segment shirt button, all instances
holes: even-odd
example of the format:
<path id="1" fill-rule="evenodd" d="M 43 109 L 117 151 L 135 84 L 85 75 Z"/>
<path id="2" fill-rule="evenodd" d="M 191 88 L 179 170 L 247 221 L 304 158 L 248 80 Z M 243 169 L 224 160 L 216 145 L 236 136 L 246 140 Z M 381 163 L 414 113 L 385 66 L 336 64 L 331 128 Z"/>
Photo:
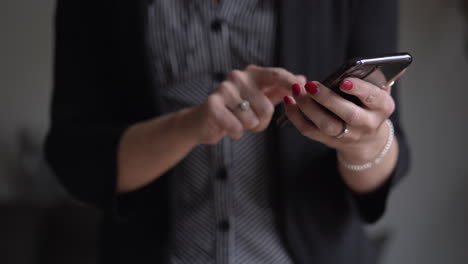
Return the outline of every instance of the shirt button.
<path id="1" fill-rule="evenodd" d="M 230 226 L 229 222 L 227 221 L 229 220 L 224 220 L 220 222 L 219 225 L 219 229 L 222 231 L 227 232 L 229 230 Z"/>
<path id="2" fill-rule="evenodd" d="M 219 32 L 221 30 L 222 26 L 222 21 L 219 19 L 215 19 L 211 24 L 211 28 L 213 32 Z"/>
<path id="3" fill-rule="evenodd" d="M 224 81 L 225 77 L 225 74 L 221 72 L 216 72 L 218 73 L 214 73 L 213 78 L 215 80 L 219 82 L 220 82 Z"/>
<path id="4" fill-rule="evenodd" d="M 224 167 L 223 169 L 220 169 L 217 173 L 217 178 L 221 180 L 223 180 L 227 179 L 227 171 Z"/>

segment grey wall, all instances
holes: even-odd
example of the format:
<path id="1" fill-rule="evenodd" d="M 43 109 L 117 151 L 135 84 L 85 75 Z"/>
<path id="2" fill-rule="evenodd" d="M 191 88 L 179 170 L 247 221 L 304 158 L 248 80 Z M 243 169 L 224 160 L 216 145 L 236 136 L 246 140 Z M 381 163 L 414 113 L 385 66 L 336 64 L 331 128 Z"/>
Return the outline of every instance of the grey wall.
<path id="1" fill-rule="evenodd" d="M 468 57 L 463 57 L 464 33 L 468 24 L 462 17 L 459 10 L 460 0 L 407 0 L 402 2 L 401 35 L 401 49 L 411 51 L 415 57 L 414 63 L 403 82 L 402 98 L 403 119 L 413 149 L 413 163 L 410 175 L 393 194 L 386 217 L 379 225 L 392 228 L 395 234 L 385 258 L 385 263 L 468 263 L 468 158 L 466 154 L 468 147 L 467 133 L 468 125 L 468 108 L 466 103 L 468 96 Z"/>
<path id="2" fill-rule="evenodd" d="M 413 164 L 410 176 L 399 186 L 392 196 L 386 216 L 377 226 L 371 227 L 372 231 L 386 229 L 393 230 L 393 235 L 384 257 L 384 263 L 465 263 L 468 258 L 467 242 L 468 232 L 468 190 L 468 159 L 465 154 L 468 144 L 466 138 L 468 109 L 465 104 L 468 93 L 468 59 L 463 56 L 463 33 L 466 29 L 466 23 L 458 12 L 458 0 L 402 0 L 401 49 L 412 52 L 416 59 L 404 80 L 401 93 L 403 118 L 413 150 Z M 21 179 L 18 175 L 34 178 L 36 169 L 43 170 L 37 155 L 38 145 L 45 133 L 51 83 L 52 28 L 53 0 L 1 0 L 0 5 L 0 157 L 0 201 L 14 199 L 37 181 Z M 46 176 L 46 186 L 54 185 Z M 24 135 L 19 139 L 18 134 Z"/>
<path id="3" fill-rule="evenodd" d="M 38 197 L 44 197 L 38 193 L 47 194 L 46 187 L 51 185 L 56 188 L 43 165 L 40 155 L 40 145 L 46 130 L 51 87 L 52 30 L 53 6 L 54 0 L 33 1 L 29 0 L 0 0 L 0 146 L 0 200 L 23 199 L 35 192 Z"/>

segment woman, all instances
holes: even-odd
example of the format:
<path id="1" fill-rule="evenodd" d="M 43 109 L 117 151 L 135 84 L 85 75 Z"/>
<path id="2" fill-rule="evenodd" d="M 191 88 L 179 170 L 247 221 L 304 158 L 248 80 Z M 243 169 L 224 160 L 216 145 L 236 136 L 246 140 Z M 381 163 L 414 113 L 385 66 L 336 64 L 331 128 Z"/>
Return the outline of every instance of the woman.
<path id="1" fill-rule="evenodd" d="M 190 1 L 176 0 L 130 1 L 59 1 L 57 9 L 55 83 L 51 126 L 46 145 L 48 160 L 65 187 L 79 200 L 99 207 L 104 213 L 102 251 L 102 261 L 110 263 L 372 263 L 372 254 L 362 230 L 362 222 L 374 222 L 382 216 L 390 187 L 405 173 L 408 164 L 407 149 L 395 106 L 396 92 L 380 89 L 368 82 L 351 78 L 341 84 L 342 91 L 357 96 L 364 104 L 359 106 L 346 101 L 315 80 L 321 80 L 348 58 L 394 52 L 397 32 L 397 1 L 294 0 Z M 294 126 L 279 129 L 275 124 L 278 114 L 286 113 Z M 379 164 L 373 163 L 377 156 L 384 156 Z M 319 105 L 325 106 L 339 118 L 322 109 Z M 301 111 L 313 122 L 305 121 Z"/>

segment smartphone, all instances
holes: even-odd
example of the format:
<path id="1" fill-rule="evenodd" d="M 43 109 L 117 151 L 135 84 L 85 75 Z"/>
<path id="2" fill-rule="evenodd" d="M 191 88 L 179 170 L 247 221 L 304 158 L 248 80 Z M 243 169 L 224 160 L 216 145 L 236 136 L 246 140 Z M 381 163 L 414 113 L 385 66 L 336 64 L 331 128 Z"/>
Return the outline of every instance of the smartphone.
<path id="1" fill-rule="evenodd" d="M 359 58 L 355 58 L 350 60 L 344 64 L 336 71 L 330 75 L 323 81 L 321 83 L 328 87 L 341 96 L 346 99 L 353 102 L 358 105 L 362 104 L 357 97 L 342 92 L 339 87 L 342 81 L 347 78 L 352 77 L 365 80 L 381 88 L 390 87 L 395 83 L 398 78 L 402 76 L 408 67 L 412 62 L 413 59 L 410 53 L 396 53 L 377 57 Z M 283 126 L 290 123 L 285 114 L 276 119 L 278 125 Z"/>
<path id="2" fill-rule="evenodd" d="M 328 87 L 343 97 L 357 104 L 361 104 L 361 102 L 354 96 L 345 93 L 340 90 L 339 86 L 344 79 L 352 77 L 366 80 L 381 88 L 392 86 L 399 77 L 403 75 L 405 71 L 412 61 L 412 56 L 408 53 L 398 53 L 379 57 L 365 58 L 356 58 L 349 61 L 343 65 L 335 72 L 323 81 L 322 84 Z"/>

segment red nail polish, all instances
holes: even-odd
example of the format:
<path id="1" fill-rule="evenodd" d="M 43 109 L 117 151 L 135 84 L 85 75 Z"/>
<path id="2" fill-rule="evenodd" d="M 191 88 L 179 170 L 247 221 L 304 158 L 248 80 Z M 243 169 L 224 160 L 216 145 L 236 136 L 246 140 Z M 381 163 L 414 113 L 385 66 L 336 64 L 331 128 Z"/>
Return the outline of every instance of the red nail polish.
<path id="1" fill-rule="evenodd" d="M 351 90 L 353 88 L 353 84 L 350 80 L 346 80 L 342 82 L 341 87 L 344 90 Z"/>
<path id="2" fill-rule="evenodd" d="M 305 88 L 310 94 L 314 95 L 318 92 L 318 88 L 316 84 L 313 82 L 311 81 L 306 83 Z"/>
<path id="3" fill-rule="evenodd" d="M 297 96 L 298 94 L 299 96 L 301 92 L 301 88 L 299 84 L 293 84 L 292 86 L 293 94 Z"/>
<path id="4" fill-rule="evenodd" d="M 283 99 L 285 104 L 291 104 L 292 102 L 291 98 L 289 96 L 285 96 Z"/>

